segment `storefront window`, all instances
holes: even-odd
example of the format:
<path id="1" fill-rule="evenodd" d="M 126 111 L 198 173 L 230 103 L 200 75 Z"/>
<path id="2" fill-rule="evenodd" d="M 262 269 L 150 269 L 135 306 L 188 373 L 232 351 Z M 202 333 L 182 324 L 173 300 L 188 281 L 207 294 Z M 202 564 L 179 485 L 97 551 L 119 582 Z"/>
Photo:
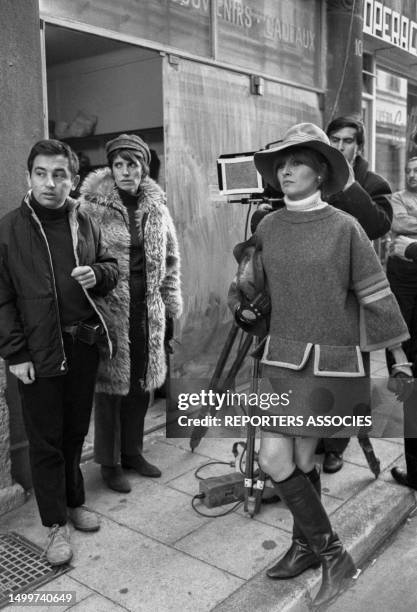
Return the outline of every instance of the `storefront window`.
<path id="1" fill-rule="evenodd" d="M 394 74 L 377 68 L 376 78 L 376 172 L 388 180 L 394 192 L 404 187 L 404 168 L 407 151 L 407 80 Z"/>
<path id="2" fill-rule="evenodd" d="M 407 114 L 408 118 L 407 125 L 407 152 L 408 156 L 417 156 L 417 86 L 413 85 L 409 85 L 408 97 L 407 102 Z"/>

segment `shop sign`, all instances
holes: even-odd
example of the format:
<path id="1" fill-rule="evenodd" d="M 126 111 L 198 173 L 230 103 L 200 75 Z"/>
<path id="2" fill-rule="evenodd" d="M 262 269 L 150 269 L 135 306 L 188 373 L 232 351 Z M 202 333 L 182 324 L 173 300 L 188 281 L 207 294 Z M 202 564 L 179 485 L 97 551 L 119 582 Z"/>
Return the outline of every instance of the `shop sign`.
<path id="1" fill-rule="evenodd" d="M 417 22 L 399 12 L 385 5 L 385 2 L 374 0 L 364 0 L 364 23 L 363 32 L 402 49 L 417 57 Z"/>
<path id="2" fill-rule="evenodd" d="M 250 5 L 249 0 L 245 3 L 240 0 L 217 0 L 216 7 L 216 18 L 244 30 L 250 35 L 257 38 L 264 37 L 265 39 L 296 46 L 309 52 L 314 52 L 316 48 L 315 32 L 309 27 L 304 24 L 293 23 L 289 18 L 280 18 L 276 15 L 257 6 Z M 173 3 L 185 8 L 199 10 L 207 14 L 210 9 L 210 0 L 169 0 Z"/>
<path id="3" fill-rule="evenodd" d="M 73 24 L 90 25 L 149 41 L 197 56 L 210 59 L 214 56 L 218 61 L 240 67 L 249 72 L 266 74 L 313 87 L 321 82 L 322 67 L 321 54 L 321 19 L 323 8 L 322 0 L 134 0 L 71 0 L 39 0 L 41 19 L 67 19 Z M 213 31 L 215 26 L 217 34 L 214 42 Z"/>
<path id="4" fill-rule="evenodd" d="M 279 0 L 217 0 L 216 7 L 217 33 L 217 60 L 240 66 L 252 71 L 287 79 L 304 85 L 315 86 L 321 83 L 322 64 L 321 57 L 321 16 L 323 5 L 319 0 Z"/>

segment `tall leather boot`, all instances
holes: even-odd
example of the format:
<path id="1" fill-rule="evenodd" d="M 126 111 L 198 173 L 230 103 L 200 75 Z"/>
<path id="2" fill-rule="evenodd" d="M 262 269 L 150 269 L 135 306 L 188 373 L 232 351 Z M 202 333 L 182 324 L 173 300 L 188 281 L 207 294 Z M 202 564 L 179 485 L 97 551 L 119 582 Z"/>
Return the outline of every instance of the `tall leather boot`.
<path id="1" fill-rule="evenodd" d="M 353 560 L 344 548 L 337 535 L 333 531 L 327 514 L 310 480 L 297 468 L 287 480 L 275 484 L 280 496 L 284 500 L 291 512 L 295 522 L 302 532 L 311 549 L 320 559 L 322 566 L 322 582 L 318 593 L 312 603 L 317 608 L 331 602 L 350 582 L 356 570 Z"/>
<path id="2" fill-rule="evenodd" d="M 292 544 L 288 550 L 280 560 L 266 572 L 267 576 L 272 579 L 289 579 L 299 575 L 310 568 L 316 568 L 320 566 L 320 560 L 309 546 L 301 530 L 294 521 L 293 526 Z M 320 474 L 316 467 L 313 470 L 305 474 L 309 479 L 317 493 L 321 498 L 321 487 Z"/>

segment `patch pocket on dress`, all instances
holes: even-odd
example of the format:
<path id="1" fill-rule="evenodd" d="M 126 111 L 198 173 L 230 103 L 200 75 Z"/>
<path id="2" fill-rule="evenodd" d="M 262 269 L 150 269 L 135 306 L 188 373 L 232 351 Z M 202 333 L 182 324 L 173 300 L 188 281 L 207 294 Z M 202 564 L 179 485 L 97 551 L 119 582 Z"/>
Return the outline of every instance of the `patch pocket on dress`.
<path id="1" fill-rule="evenodd" d="M 300 370 L 304 368 L 310 355 L 313 344 L 304 342 L 290 340 L 285 338 L 268 336 L 265 345 L 263 355 L 261 361 L 263 364 L 295 370 Z"/>
<path id="2" fill-rule="evenodd" d="M 314 376 L 345 377 L 361 377 L 365 376 L 365 372 L 361 350 L 359 346 L 337 346 L 318 344 L 314 346 Z"/>

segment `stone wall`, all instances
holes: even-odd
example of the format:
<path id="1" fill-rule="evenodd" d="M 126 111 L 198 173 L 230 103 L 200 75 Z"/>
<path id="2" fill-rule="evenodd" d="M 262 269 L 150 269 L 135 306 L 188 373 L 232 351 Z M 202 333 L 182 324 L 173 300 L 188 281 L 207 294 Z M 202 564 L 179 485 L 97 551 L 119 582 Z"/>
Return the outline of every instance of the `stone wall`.
<path id="1" fill-rule="evenodd" d="M 7 512 L 25 501 L 25 494 L 21 485 L 12 482 L 11 471 L 10 450 L 9 417 L 9 412 L 5 397 L 6 381 L 5 365 L 4 360 L 0 359 L 0 515 Z"/>

